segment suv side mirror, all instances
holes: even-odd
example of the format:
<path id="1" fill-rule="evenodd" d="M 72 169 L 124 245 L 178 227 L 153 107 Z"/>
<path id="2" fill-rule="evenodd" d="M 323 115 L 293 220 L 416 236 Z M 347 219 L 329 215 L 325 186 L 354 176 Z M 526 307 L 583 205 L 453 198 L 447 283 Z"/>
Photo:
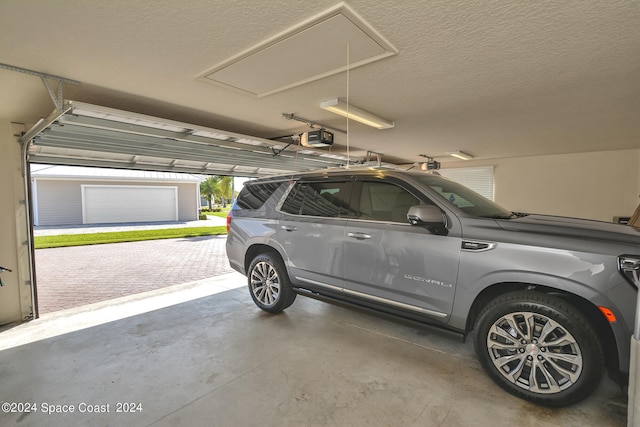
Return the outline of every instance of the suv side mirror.
<path id="1" fill-rule="evenodd" d="M 416 205 L 410 207 L 407 214 L 407 219 L 412 226 L 422 226 L 424 227 L 434 234 L 444 236 L 448 235 L 448 230 L 446 226 L 446 218 L 443 212 L 437 206 L 429 205 Z"/>
<path id="2" fill-rule="evenodd" d="M 437 206 L 429 205 L 416 205 L 410 207 L 407 214 L 407 218 L 411 225 L 421 225 L 434 226 L 438 225 L 443 226 L 445 225 L 445 220 L 442 211 Z"/>

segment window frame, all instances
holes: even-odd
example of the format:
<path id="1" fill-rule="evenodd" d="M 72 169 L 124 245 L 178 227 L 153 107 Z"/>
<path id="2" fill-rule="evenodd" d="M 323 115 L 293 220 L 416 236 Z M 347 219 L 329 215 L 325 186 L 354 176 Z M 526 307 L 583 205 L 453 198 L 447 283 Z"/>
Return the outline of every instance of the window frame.
<path id="1" fill-rule="evenodd" d="M 305 193 L 298 213 L 294 213 L 284 210 L 286 203 L 294 190 L 299 191 L 301 190 L 295 188 L 298 187 L 313 184 L 329 184 L 334 183 L 347 184 L 347 189 L 350 193 L 347 198 L 350 204 L 353 202 L 353 176 L 334 176 L 327 178 L 304 178 L 293 181 L 283 197 L 276 210 L 282 214 L 294 216 L 301 218 L 343 219 L 353 218 L 353 215 L 326 216 L 318 215 L 307 215 L 300 213 L 303 211 L 306 198 L 308 197 L 307 192 L 308 187 L 305 187 Z"/>
<path id="2" fill-rule="evenodd" d="M 236 209 L 245 210 L 258 210 L 262 209 L 269 199 L 278 192 L 282 185 L 282 181 L 269 181 L 267 182 L 261 182 L 247 183 L 239 193 L 234 203 Z M 255 188 L 263 188 L 270 185 L 275 185 L 273 191 L 267 192 L 261 189 L 260 194 L 268 194 L 267 198 L 263 200 L 257 196 L 252 190 Z M 246 202 L 247 197 L 247 193 L 252 200 L 254 199 L 261 202 L 259 206 L 255 207 L 245 207 L 241 205 Z"/>
<path id="3" fill-rule="evenodd" d="M 383 177 L 367 176 L 356 176 L 354 180 L 354 184 L 352 192 L 352 205 L 356 212 L 360 213 L 360 197 L 362 193 L 362 184 L 367 182 L 382 183 L 397 186 L 415 197 L 419 202 L 419 204 L 425 204 L 437 206 L 437 204 L 421 191 L 418 190 L 404 181 L 396 178 L 387 176 Z M 404 222 L 400 222 L 365 218 L 353 217 L 349 220 L 363 221 L 375 223 L 381 223 L 399 225 L 411 225 L 408 221 Z"/>

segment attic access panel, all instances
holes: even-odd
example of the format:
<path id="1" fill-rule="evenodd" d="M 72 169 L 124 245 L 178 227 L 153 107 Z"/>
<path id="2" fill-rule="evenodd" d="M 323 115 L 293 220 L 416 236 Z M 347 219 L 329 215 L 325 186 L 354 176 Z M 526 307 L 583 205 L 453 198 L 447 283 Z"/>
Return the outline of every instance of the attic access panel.
<path id="1" fill-rule="evenodd" d="M 346 157 L 316 150 L 290 148 L 283 150 L 285 145 L 270 140 L 208 128 L 68 100 L 62 113 L 56 110 L 50 117 L 30 130 L 21 140 L 31 141 L 28 153 L 28 160 L 33 163 L 57 164 L 187 173 L 238 176 L 261 176 L 338 166 L 347 163 Z"/>
<path id="2" fill-rule="evenodd" d="M 397 49 L 343 2 L 265 41 L 206 71 L 198 77 L 202 80 L 259 97 L 266 96 L 338 73 L 350 68 L 355 68 L 397 54 Z"/>

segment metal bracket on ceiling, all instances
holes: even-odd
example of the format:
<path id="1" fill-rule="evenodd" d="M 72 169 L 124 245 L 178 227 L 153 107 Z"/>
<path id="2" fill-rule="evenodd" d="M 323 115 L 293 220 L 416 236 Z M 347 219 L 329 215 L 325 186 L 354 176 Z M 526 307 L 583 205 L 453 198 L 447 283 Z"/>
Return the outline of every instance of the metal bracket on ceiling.
<path id="1" fill-rule="evenodd" d="M 63 83 L 67 83 L 77 85 L 81 83 L 75 80 L 27 69 L 6 64 L 0 63 L 0 68 L 23 73 L 40 77 L 41 80 L 52 100 L 57 110 L 61 112 L 64 108 L 63 87 Z M 57 81 L 57 93 L 52 90 L 47 79 L 49 79 Z"/>
<path id="2" fill-rule="evenodd" d="M 326 129 L 336 132 L 346 134 L 345 130 L 338 129 L 323 125 L 295 115 L 294 113 L 282 113 L 282 117 L 288 120 L 293 120 L 298 121 L 304 123 L 313 129 Z"/>
<path id="3" fill-rule="evenodd" d="M 57 110 L 60 111 L 62 110 L 64 102 L 63 97 L 62 80 L 57 80 L 58 85 L 57 90 L 57 97 L 49 85 L 47 80 L 44 76 L 40 76 L 41 80 L 43 84 L 48 92 Z"/>
<path id="4" fill-rule="evenodd" d="M 282 113 L 283 118 L 285 118 L 288 120 L 293 120 L 298 121 L 304 123 L 311 128 L 316 128 L 317 124 L 314 122 L 297 116 L 296 117 L 294 113 Z M 324 126 L 319 126 L 320 128 Z"/>

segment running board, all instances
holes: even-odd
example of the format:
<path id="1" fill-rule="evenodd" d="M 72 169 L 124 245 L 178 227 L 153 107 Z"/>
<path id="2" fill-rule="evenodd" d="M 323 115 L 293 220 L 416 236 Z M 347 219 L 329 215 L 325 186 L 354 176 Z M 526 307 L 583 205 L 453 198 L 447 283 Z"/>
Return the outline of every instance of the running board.
<path id="1" fill-rule="evenodd" d="M 426 309 L 416 306 L 388 299 L 367 294 L 320 282 L 296 276 L 295 279 L 301 282 L 305 282 L 315 286 L 328 289 L 334 292 L 338 292 L 349 296 L 353 296 L 361 299 L 368 300 L 406 310 L 439 318 L 445 318 L 449 315 L 445 313 Z M 305 288 L 300 288 L 298 289 L 302 290 Z M 314 291 L 308 291 L 312 293 Z"/>

